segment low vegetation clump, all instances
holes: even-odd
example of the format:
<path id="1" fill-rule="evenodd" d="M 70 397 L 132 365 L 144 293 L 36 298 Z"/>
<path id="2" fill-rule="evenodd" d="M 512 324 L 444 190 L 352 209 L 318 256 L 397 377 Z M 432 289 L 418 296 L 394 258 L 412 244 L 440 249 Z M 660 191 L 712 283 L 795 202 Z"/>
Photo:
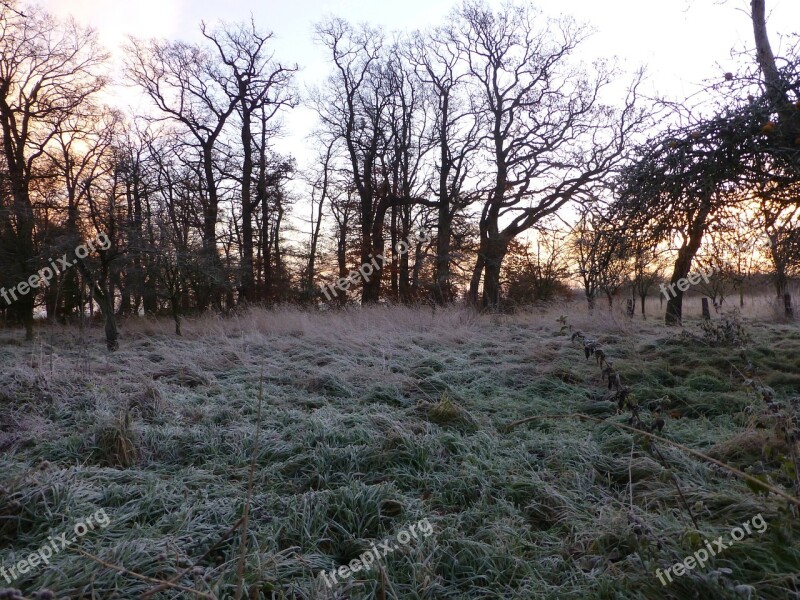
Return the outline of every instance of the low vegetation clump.
<path id="1" fill-rule="evenodd" d="M 484 317 L 466 311 L 378 307 L 325 313 L 255 310 L 230 320 L 186 320 L 179 339 L 166 322 L 128 323 L 120 330 L 126 342 L 112 355 L 96 342 L 100 332 L 43 327 L 33 348 L 0 341 L 0 528 L 1 566 L 8 568 L 101 508 L 111 521 L 11 583 L 26 597 L 95 598 L 233 598 L 288 599 L 689 598 L 790 598 L 799 594 L 797 419 L 800 408 L 800 332 L 795 325 L 739 319 L 748 336 L 737 346 L 705 344 L 699 320 L 685 322 L 686 337 L 655 322 L 633 320 L 598 309 L 592 317 L 546 312 Z M 763 534 L 749 535 L 665 587 L 655 575 L 759 513 L 769 525 Z M 338 568 L 425 518 L 434 532 L 400 546 L 371 567 L 328 587 L 318 575 Z"/>

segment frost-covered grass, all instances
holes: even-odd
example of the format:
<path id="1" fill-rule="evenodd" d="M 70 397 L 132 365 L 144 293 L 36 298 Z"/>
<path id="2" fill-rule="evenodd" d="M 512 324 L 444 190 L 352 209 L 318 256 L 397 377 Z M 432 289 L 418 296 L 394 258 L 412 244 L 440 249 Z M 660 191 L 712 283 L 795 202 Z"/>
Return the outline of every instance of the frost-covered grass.
<path id="1" fill-rule="evenodd" d="M 599 309 L 591 319 L 580 306 L 509 316 L 479 316 L 464 310 L 376 308 L 343 312 L 255 311 L 233 318 L 187 320 L 183 339 L 172 336 L 170 321 L 123 322 L 121 351 L 106 354 L 99 329 L 42 328 L 35 344 L 21 344 L 16 333 L 3 332 L 0 344 L 0 564 L 8 567 L 102 507 L 112 521 L 14 583 L 29 597 L 46 588 L 68 598 L 135 598 L 158 585 L 100 564 L 83 553 L 149 578 L 167 580 L 187 570 L 177 583 L 219 598 L 234 598 L 241 536 L 230 531 L 244 513 L 251 460 L 255 459 L 244 581 L 244 598 L 462 599 L 497 598 L 800 598 L 800 525 L 785 501 L 759 493 L 727 472 L 672 447 L 610 426 L 629 422 L 605 396 L 598 366 L 561 330 L 556 318 L 567 310 L 569 324 L 599 340 L 649 421 L 651 409 L 660 402 L 667 417 L 663 437 L 707 453 L 793 493 L 790 449 L 762 400 L 738 373 L 750 362 L 757 381 L 772 388 L 788 414 L 800 392 L 800 331 L 797 326 L 758 320 L 745 324 L 754 339 L 742 349 L 709 348 L 653 321 L 628 320 Z M 427 517 L 435 532 L 390 554 L 375 568 L 328 590 L 316 574 L 345 565 L 378 542 Z M 765 534 L 750 536 L 665 588 L 654 575 L 759 513 L 770 523 Z M 608 420 L 604 424 L 568 419 L 541 419 L 506 432 L 503 426 L 525 416 L 581 412 Z M 189 591 L 159 591 L 153 598 L 193 598 Z M 264 378 L 259 440 L 256 444 L 260 379 Z M 685 328 L 699 334 L 696 321 Z"/>

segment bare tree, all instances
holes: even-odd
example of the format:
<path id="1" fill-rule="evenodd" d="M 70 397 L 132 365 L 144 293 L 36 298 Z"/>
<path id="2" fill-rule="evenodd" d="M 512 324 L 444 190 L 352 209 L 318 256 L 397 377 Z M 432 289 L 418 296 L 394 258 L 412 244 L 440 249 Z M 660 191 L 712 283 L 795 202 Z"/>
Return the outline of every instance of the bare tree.
<path id="1" fill-rule="evenodd" d="M 88 213 L 87 199 L 97 183 L 108 177 L 113 169 L 112 146 L 121 115 L 87 104 L 81 113 L 75 113 L 64 119 L 46 152 L 52 163 L 52 172 L 56 174 L 61 192 L 56 197 L 56 211 L 66 210 L 65 233 L 52 253 L 56 254 L 74 249 L 82 242 L 81 221 Z M 78 270 L 71 270 L 63 274 L 61 297 L 64 303 L 63 310 L 64 316 L 83 310 L 81 299 L 83 295 L 79 289 Z M 58 305 L 53 309 L 58 312 Z"/>
<path id="2" fill-rule="evenodd" d="M 14 238 L 14 254 L 9 275 L 16 282 L 27 282 L 34 276 L 38 269 L 33 199 L 30 192 L 34 181 L 43 175 L 50 157 L 46 154 L 69 119 L 83 111 L 106 83 L 101 71 L 108 54 L 100 47 L 94 31 L 82 28 L 73 21 L 62 23 L 42 11 L 25 17 L 11 6 L 3 4 L 0 8 L 0 124 L 3 136 L 3 158 L 10 198 L 6 208 L 14 223 L 5 232 Z M 15 303 L 17 312 L 25 326 L 27 339 L 32 339 L 35 292 L 20 297 Z"/>
<path id="3" fill-rule="evenodd" d="M 255 286 L 253 216 L 263 199 L 261 195 L 252 193 L 255 165 L 253 154 L 256 149 L 254 142 L 254 117 L 260 114 L 261 118 L 256 120 L 262 128 L 266 138 L 278 133 L 278 126 L 271 127 L 274 118 L 282 108 L 296 106 L 297 100 L 292 87 L 292 79 L 298 65 L 285 66 L 275 60 L 268 46 L 274 34 L 260 32 L 252 21 L 248 24 L 224 25 L 212 32 L 202 23 L 201 32 L 214 46 L 224 67 L 219 74 L 220 83 L 231 102 L 237 102 L 242 158 L 240 179 L 241 191 L 241 211 L 242 233 L 239 297 L 241 303 L 252 299 Z"/>
<path id="4" fill-rule="evenodd" d="M 651 236 L 648 231 L 629 230 L 624 232 L 627 242 L 627 253 L 630 261 L 631 279 L 631 287 L 634 303 L 638 295 L 640 303 L 642 318 L 646 320 L 646 301 L 650 291 L 653 287 L 663 276 L 663 252 L 659 248 L 659 241 Z"/>
<path id="5" fill-rule="evenodd" d="M 332 180 L 331 159 L 333 148 L 333 142 L 328 142 L 320 156 L 321 169 L 317 177 L 310 180 L 311 194 L 311 214 L 310 223 L 311 231 L 308 255 L 304 278 L 304 293 L 305 301 L 310 302 L 315 298 L 314 283 L 324 209 L 326 202 L 330 202 L 335 184 Z"/>
<path id="6" fill-rule="evenodd" d="M 467 84 L 469 73 L 465 66 L 459 45 L 454 41 L 455 32 L 449 27 L 440 27 L 424 34 L 418 32 L 412 39 L 408 56 L 420 80 L 428 87 L 433 98 L 434 121 L 431 136 L 436 152 L 435 166 L 438 176 L 434 190 L 437 197 L 437 212 L 436 253 L 434 297 L 438 303 L 443 304 L 454 300 L 454 291 L 451 279 L 451 251 L 453 218 L 474 200 L 473 195 L 465 193 L 467 177 L 475 170 L 476 155 L 481 143 L 479 133 L 479 115 Z"/>
<path id="7" fill-rule="evenodd" d="M 597 296 L 602 292 L 606 294 L 610 309 L 612 307 L 614 295 L 622 284 L 627 262 L 625 234 L 619 230 L 617 225 L 602 215 L 593 213 L 586 208 L 582 213 L 570 236 L 571 253 L 578 267 L 577 274 L 582 283 L 589 310 L 595 310 Z"/>
<path id="8" fill-rule="evenodd" d="M 385 99 L 379 91 L 381 85 L 379 63 L 384 42 L 382 33 L 365 26 L 357 29 L 341 19 L 332 19 L 318 25 L 316 31 L 317 38 L 330 54 L 334 69 L 325 89 L 317 92 L 313 99 L 315 109 L 320 117 L 322 130 L 343 145 L 352 183 L 359 197 L 359 214 L 361 229 L 361 259 L 363 264 L 371 263 L 374 253 L 383 255 L 383 214 L 376 215 L 378 207 L 375 174 L 382 133 L 382 119 L 386 104 Z M 376 302 L 379 297 L 382 262 L 377 260 L 376 271 L 371 280 L 363 285 L 362 298 L 363 302 Z"/>
<path id="9" fill-rule="evenodd" d="M 797 200 L 800 185 L 782 185 L 773 181 L 767 183 L 758 190 L 760 201 L 758 213 L 754 216 L 753 225 L 761 230 L 767 239 L 767 259 L 773 264 L 775 280 L 775 290 L 778 298 L 782 299 L 787 292 L 790 277 L 800 272 L 800 204 Z"/>
<path id="10" fill-rule="evenodd" d="M 480 282 L 483 277 L 482 305 L 489 308 L 498 306 L 500 269 L 510 241 L 571 201 L 590 201 L 594 192 L 621 162 L 628 137 L 642 122 L 635 106 L 637 80 L 630 89 L 620 112 L 602 104 L 600 98 L 603 91 L 617 76 L 603 61 L 595 63 L 590 74 L 573 59 L 575 51 L 587 37 L 587 30 L 568 19 L 547 22 L 543 28 L 536 25 L 544 20 L 532 8 L 507 5 L 495 12 L 481 4 L 466 2 L 454 15 L 456 34 L 453 39 L 466 61 L 472 82 L 480 94 L 483 127 L 482 134 L 488 154 L 484 193 L 486 198 L 480 217 L 480 245 L 470 287 L 470 299 L 477 305 Z"/>
<path id="11" fill-rule="evenodd" d="M 402 87 L 409 82 L 398 63 L 387 58 L 383 33 L 365 26 L 354 27 L 342 19 L 332 19 L 316 26 L 317 38 L 329 52 L 334 68 L 324 89 L 316 93 L 313 100 L 325 136 L 337 141 L 347 165 L 349 178 L 359 198 L 359 221 L 361 230 L 360 257 L 362 264 L 374 264 L 372 276 L 362 284 L 362 303 L 377 302 L 380 297 L 383 262 L 385 239 L 385 219 L 390 208 L 415 204 L 436 205 L 422 198 L 410 196 L 415 188 L 416 171 L 419 165 L 419 149 L 409 128 L 409 119 L 414 112 L 408 101 L 414 102 Z"/>
<path id="12" fill-rule="evenodd" d="M 408 240 L 412 233 L 415 204 L 432 204 L 422 199 L 428 184 L 428 175 L 424 160 L 431 147 L 428 140 L 429 120 L 429 97 L 417 78 L 413 68 L 405 59 L 408 53 L 408 46 L 402 40 L 391 47 L 386 63 L 388 103 L 386 117 L 384 149 L 380 155 L 384 202 L 391 206 L 392 293 L 402 302 L 410 302 L 413 298 L 411 263 L 411 252 L 398 252 L 400 241 Z"/>
<path id="13" fill-rule="evenodd" d="M 127 77 L 145 92 L 161 115 L 153 120 L 170 121 L 179 124 L 186 130 L 198 148 L 204 193 L 198 195 L 202 208 L 202 220 L 201 231 L 203 247 L 202 269 L 209 283 L 201 288 L 197 306 L 202 310 L 206 309 L 213 296 L 217 296 L 222 284 L 222 271 L 217 249 L 217 228 L 220 201 L 215 163 L 215 153 L 219 139 L 228 120 L 243 100 L 240 94 L 230 96 L 225 86 L 226 79 L 208 51 L 199 46 L 180 42 L 151 40 L 146 42 L 132 38 L 126 48 Z"/>

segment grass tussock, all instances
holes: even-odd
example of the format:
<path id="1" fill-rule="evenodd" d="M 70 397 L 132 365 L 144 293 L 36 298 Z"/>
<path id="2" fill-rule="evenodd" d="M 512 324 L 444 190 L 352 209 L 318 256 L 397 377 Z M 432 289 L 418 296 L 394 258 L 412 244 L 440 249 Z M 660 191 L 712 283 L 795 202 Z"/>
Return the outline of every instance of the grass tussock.
<path id="1" fill-rule="evenodd" d="M 95 434 L 95 441 L 91 453 L 97 462 L 111 467 L 128 468 L 135 464 L 137 456 L 134 434 L 132 428 L 130 411 L 126 410 L 110 423 L 98 427 Z"/>

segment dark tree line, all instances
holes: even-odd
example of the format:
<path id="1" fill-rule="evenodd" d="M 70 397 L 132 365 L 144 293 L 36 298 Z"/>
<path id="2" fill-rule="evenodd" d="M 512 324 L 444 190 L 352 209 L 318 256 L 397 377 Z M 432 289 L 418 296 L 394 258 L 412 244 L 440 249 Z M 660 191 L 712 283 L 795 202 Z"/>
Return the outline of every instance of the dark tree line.
<path id="1" fill-rule="evenodd" d="M 376 266 L 371 275 L 332 303 L 430 300 L 444 305 L 462 297 L 476 306 L 495 310 L 505 302 L 544 299 L 565 291 L 570 281 L 582 283 L 591 308 L 600 293 L 610 302 L 625 285 L 643 302 L 661 274 L 664 246 L 672 246 L 676 257 L 670 282 L 685 277 L 711 231 L 730 231 L 731 209 L 747 207 L 748 227 L 766 239 L 779 294 L 798 270 L 797 201 L 800 119 L 796 62 L 772 56 L 760 1 L 753 0 L 753 19 L 757 53 L 751 70 L 725 81 L 738 100 L 720 104 L 710 117 L 671 120 L 672 126 L 642 144 L 653 110 L 638 98 L 640 73 L 628 79 L 607 59 L 587 64 L 577 57 L 588 34 L 585 27 L 568 18 L 550 19 L 524 3 L 494 10 L 470 0 L 455 8 L 442 26 L 400 35 L 334 18 L 318 23 L 315 38 L 328 55 L 330 70 L 326 80 L 302 96 L 294 80 L 299 65 L 274 56 L 271 33 L 252 23 L 200 25 L 201 42 L 131 39 L 124 49 L 126 83 L 145 99 L 149 110 L 138 116 L 103 107 L 100 94 L 108 88 L 108 57 L 92 31 L 10 2 L 0 5 L 0 121 L 3 138 L 0 174 L 0 285 L 10 288 L 33 277 L 51 257 L 73 254 L 82 241 L 103 233 L 111 244 L 60 273 L 48 285 L 0 306 L 6 321 L 23 324 L 31 338 L 35 314 L 64 323 L 98 309 L 105 320 L 109 347 L 116 347 L 116 317 L 171 314 L 179 335 L 182 315 L 209 310 L 225 312 L 247 304 L 324 303 L 319 286 L 345 278 L 364 263 Z M 282 147 L 283 114 L 302 103 L 316 112 L 315 161 L 303 168 Z M 568 205 L 578 210 L 571 233 L 553 231 L 553 221 Z M 681 321 L 681 296 L 668 301 L 668 321 Z M 530 234 L 538 235 L 535 249 L 524 242 Z"/>

